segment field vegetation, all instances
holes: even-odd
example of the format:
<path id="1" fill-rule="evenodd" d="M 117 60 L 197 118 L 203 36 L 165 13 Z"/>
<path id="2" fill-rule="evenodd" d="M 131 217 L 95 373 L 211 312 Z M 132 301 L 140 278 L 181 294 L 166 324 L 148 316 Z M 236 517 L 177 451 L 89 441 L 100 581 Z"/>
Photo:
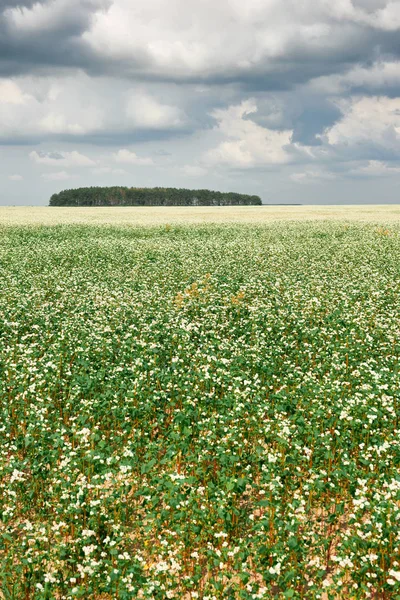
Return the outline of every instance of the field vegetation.
<path id="1" fill-rule="evenodd" d="M 0 588 L 5 599 L 192 599 L 400 599 L 400 437 L 399 414 L 400 293 L 399 226 L 336 222 L 262 224 L 155 225 L 151 227 L 89 225 L 3 226 L 0 230 L 0 434 Z"/>
<path id="2" fill-rule="evenodd" d="M 280 221 L 325 221 L 354 222 L 387 224 L 400 223 L 400 205 L 373 205 L 315 206 L 311 205 L 295 206 L 283 206 L 264 205 L 258 206 L 213 207 L 209 206 L 187 207 L 172 206 L 166 207 L 65 207 L 23 206 L 0 206 L 0 224 L 15 225 L 64 225 L 68 224 L 95 225 L 141 225 L 152 226 L 173 224 L 185 225 L 215 223 L 220 225 L 238 223 L 254 224 L 273 223 Z"/>

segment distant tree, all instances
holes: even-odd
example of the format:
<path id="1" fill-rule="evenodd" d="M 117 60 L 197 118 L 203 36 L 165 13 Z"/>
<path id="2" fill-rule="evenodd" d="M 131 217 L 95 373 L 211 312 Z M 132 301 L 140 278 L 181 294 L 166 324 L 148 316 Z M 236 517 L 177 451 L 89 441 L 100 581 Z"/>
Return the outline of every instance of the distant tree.
<path id="1" fill-rule="evenodd" d="M 152 188 L 116 187 L 90 187 L 64 190 L 51 196 L 49 206 L 206 206 L 213 205 L 217 206 L 238 205 L 262 205 L 260 196 L 242 194 L 230 192 L 227 193 L 203 189 L 195 190 L 177 188 Z"/>

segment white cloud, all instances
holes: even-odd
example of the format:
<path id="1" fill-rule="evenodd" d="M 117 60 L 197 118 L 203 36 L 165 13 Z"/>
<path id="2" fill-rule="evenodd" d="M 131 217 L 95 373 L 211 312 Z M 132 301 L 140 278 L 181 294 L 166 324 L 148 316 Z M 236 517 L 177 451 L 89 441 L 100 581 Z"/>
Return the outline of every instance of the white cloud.
<path id="1" fill-rule="evenodd" d="M 19 86 L 11 79 L 0 79 L 0 104 L 22 105 L 26 103 L 31 97 L 28 95 L 23 93 Z"/>
<path id="2" fill-rule="evenodd" d="M 326 131 L 325 137 L 330 145 L 353 145 L 359 143 L 371 143 L 391 148 L 400 148 L 400 98 L 378 97 L 355 97 L 348 101 L 341 101 L 340 106 L 344 116 Z"/>
<path id="3" fill-rule="evenodd" d="M 61 172 L 46 173 L 41 175 L 41 177 L 47 181 L 61 181 L 66 180 L 71 178 L 72 176 L 65 171 L 59 171 Z"/>
<path id="4" fill-rule="evenodd" d="M 154 164 L 152 159 L 149 157 L 140 157 L 134 152 L 132 152 L 126 149 L 121 149 L 116 153 L 114 155 L 114 160 L 119 163 L 124 163 L 133 165 L 138 166 L 150 166 Z"/>
<path id="5" fill-rule="evenodd" d="M 296 183 L 304 184 L 317 183 L 324 181 L 331 181 L 336 179 L 336 175 L 333 173 L 325 171 L 313 170 L 306 170 L 306 171 L 294 173 L 290 175 L 290 179 Z"/>
<path id="6" fill-rule="evenodd" d="M 246 0 L 203 0 L 199 3 L 189 0 L 114 0 L 108 11 L 97 12 L 92 27 L 82 36 L 90 48 L 103 58 L 125 65 L 128 72 L 162 77 L 179 78 L 226 76 L 249 72 L 276 73 L 280 59 L 288 57 L 293 61 L 295 54 L 301 55 L 310 62 L 318 63 L 319 54 L 342 55 L 346 49 L 353 50 L 364 43 L 364 30 L 394 31 L 400 28 L 400 4 L 398 0 L 301 0 Z"/>
<path id="7" fill-rule="evenodd" d="M 391 0 L 382 8 L 372 15 L 369 24 L 373 27 L 379 26 L 381 28 L 390 31 L 394 31 L 400 28 L 400 5 L 398 0 Z"/>
<path id="8" fill-rule="evenodd" d="M 61 152 L 45 153 L 36 151 L 32 151 L 29 155 L 30 159 L 34 161 L 35 163 L 43 165 L 61 167 L 88 167 L 93 166 L 96 164 L 93 160 L 82 154 L 76 151 L 68 152 Z"/>
<path id="9" fill-rule="evenodd" d="M 20 175 L 18 174 L 8 175 L 8 179 L 12 181 L 22 181 L 23 179 L 24 178 Z"/>
<path id="10" fill-rule="evenodd" d="M 105 115 L 112 113 L 102 100 L 101 94 L 97 94 L 96 85 L 90 78 L 81 75 L 76 77 L 53 78 L 40 76 L 19 78 L 15 81 L 8 79 L 0 79 L 0 138 L 22 139 L 33 138 L 48 138 L 54 136 L 69 136 L 74 137 L 92 134 L 107 127 Z"/>
<path id="11" fill-rule="evenodd" d="M 179 127 L 183 125 L 185 119 L 182 112 L 179 108 L 158 102 L 157 100 L 149 95 L 142 92 L 132 92 L 128 100 L 126 106 L 126 115 L 129 121 L 134 127 L 142 129 L 169 129 Z"/>
<path id="12" fill-rule="evenodd" d="M 123 169 L 116 168 L 118 169 L 116 169 L 108 167 L 98 167 L 93 169 L 92 168 L 92 173 L 95 174 L 110 174 L 117 175 L 124 174 L 128 173 Z"/>
<path id="13" fill-rule="evenodd" d="M 22 77 L 16 81 L 0 78 L 0 138 L 45 140 L 53 138 L 68 137 L 79 139 L 88 136 L 121 136 L 138 131 L 142 134 L 148 131 L 153 135 L 155 131 L 174 130 L 178 132 L 188 125 L 190 121 L 184 110 L 179 104 L 186 102 L 184 90 L 165 86 L 148 85 L 145 92 L 142 85 L 135 90 L 131 82 L 106 78 L 92 78 L 78 72 L 75 76 L 43 77 L 44 76 Z M 167 90 L 168 100 L 158 98 Z"/>
<path id="14" fill-rule="evenodd" d="M 62 114 L 58 113 L 50 113 L 44 117 L 39 121 L 39 125 L 41 129 L 44 133 L 61 134 L 82 135 L 86 133 L 85 127 L 77 123 L 68 123 L 66 116 Z"/>
<path id="15" fill-rule="evenodd" d="M 206 175 L 207 171 L 206 169 L 200 166 L 194 165 L 184 165 L 181 170 L 182 171 L 184 175 L 191 177 L 200 177 Z"/>
<path id="16" fill-rule="evenodd" d="M 286 148 L 291 143 L 292 131 L 288 130 L 277 131 L 260 126 L 248 117 L 252 114 L 257 112 L 256 100 L 250 99 L 238 105 L 231 106 L 227 109 L 214 111 L 212 115 L 218 122 L 215 130 L 226 139 L 216 147 L 208 151 L 205 156 L 205 161 L 212 164 L 220 164 L 235 167 L 245 168 L 273 164 L 284 164 L 291 160 Z"/>
<path id="17" fill-rule="evenodd" d="M 358 65 L 354 67 L 344 74 L 337 74 L 326 76 L 322 76 L 314 79 L 306 86 L 309 90 L 314 92 L 332 95 L 342 95 L 353 89 L 361 88 L 369 90 L 384 90 L 388 88 L 400 86 L 400 61 L 379 61 L 367 67 Z"/>

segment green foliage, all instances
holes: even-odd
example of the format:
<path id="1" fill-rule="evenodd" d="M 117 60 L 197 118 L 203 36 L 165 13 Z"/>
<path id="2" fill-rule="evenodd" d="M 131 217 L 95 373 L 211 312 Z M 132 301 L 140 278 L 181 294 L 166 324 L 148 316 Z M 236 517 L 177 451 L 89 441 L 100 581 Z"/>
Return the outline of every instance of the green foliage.
<path id="1" fill-rule="evenodd" d="M 49 206 L 200 206 L 213 205 L 218 206 L 235 205 L 262 205 L 260 196 L 242 194 L 230 192 L 226 193 L 207 190 L 196 190 L 169 188 L 138 188 L 116 187 L 90 187 L 65 190 L 51 196 Z"/>
<path id="2" fill-rule="evenodd" d="M 176 226 L 152 228 L 93 226 L 0 227 L 0 512 L 0 596 L 15 599 L 203 599 L 392 599 L 400 596 L 400 457 L 399 424 L 400 238 L 398 228 L 382 231 L 373 226 L 315 223 L 262 226 Z"/>

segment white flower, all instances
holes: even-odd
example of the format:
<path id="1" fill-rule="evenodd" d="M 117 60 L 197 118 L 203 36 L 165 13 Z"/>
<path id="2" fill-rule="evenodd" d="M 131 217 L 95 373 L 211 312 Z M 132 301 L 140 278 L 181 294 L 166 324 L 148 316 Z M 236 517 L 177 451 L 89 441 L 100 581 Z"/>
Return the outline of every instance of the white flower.
<path id="1" fill-rule="evenodd" d="M 92 545 L 87 546 L 83 546 L 83 548 L 82 549 L 85 555 L 85 556 L 89 556 L 96 548 L 96 546 L 92 544 Z"/>
<path id="2" fill-rule="evenodd" d="M 10 482 L 11 483 L 13 483 L 15 481 L 24 481 L 25 478 L 25 474 L 22 472 L 16 469 L 14 469 L 11 475 Z"/>
<path id="3" fill-rule="evenodd" d="M 281 563 L 278 562 L 275 566 L 269 568 L 270 575 L 271 574 L 275 574 L 279 575 L 281 571 Z"/>
<path id="4" fill-rule="evenodd" d="M 86 537 L 95 536 L 95 532 L 92 530 L 82 530 L 81 536 Z"/>

